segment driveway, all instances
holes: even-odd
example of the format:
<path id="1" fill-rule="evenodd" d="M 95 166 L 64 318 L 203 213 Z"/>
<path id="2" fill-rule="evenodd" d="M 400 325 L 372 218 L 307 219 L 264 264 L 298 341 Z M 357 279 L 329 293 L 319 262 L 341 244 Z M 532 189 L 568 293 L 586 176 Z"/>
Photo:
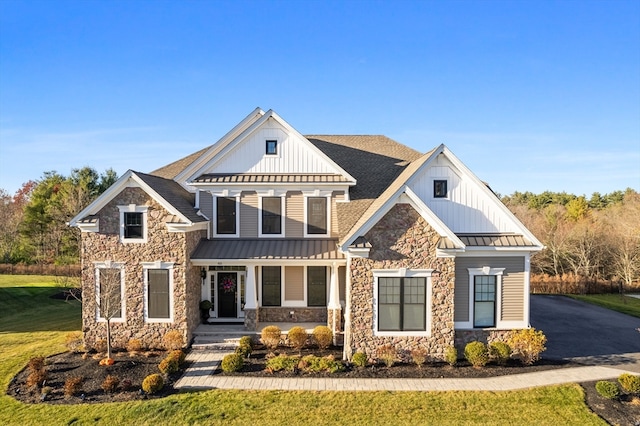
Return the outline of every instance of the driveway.
<path id="1" fill-rule="evenodd" d="M 541 329 L 547 337 L 547 349 L 541 356 L 550 359 L 570 359 L 590 365 L 601 365 L 614 366 L 640 373 L 640 319 L 562 296 L 531 295 L 531 325 L 537 329 Z"/>

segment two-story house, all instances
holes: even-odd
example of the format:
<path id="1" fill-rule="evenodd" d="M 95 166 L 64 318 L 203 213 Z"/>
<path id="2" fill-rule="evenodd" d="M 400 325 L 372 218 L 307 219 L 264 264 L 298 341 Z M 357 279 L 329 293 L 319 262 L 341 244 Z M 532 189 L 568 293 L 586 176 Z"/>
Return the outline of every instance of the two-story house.
<path id="1" fill-rule="evenodd" d="M 391 343 L 401 350 L 422 347 L 441 359 L 447 346 L 478 339 L 491 341 L 512 329 L 529 327 L 529 257 L 543 246 L 482 182 L 443 144 L 424 155 L 383 136 L 303 136 L 274 112 L 256 109 L 213 145 L 148 174 L 129 171 L 69 223 L 82 230 L 83 333 L 88 347 L 105 335 L 99 305 L 103 269 L 116 269 L 120 275 L 120 308 L 112 327 L 116 343 L 124 345 L 128 339 L 139 338 L 148 346 L 158 346 L 167 329 L 180 330 L 188 342 L 200 321 L 199 301 L 211 300 L 210 323 L 240 322 L 250 331 L 275 322 L 325 323 L 344 339 L 345 357 L 362 350 L 373 357 L 378 346 Z"/>

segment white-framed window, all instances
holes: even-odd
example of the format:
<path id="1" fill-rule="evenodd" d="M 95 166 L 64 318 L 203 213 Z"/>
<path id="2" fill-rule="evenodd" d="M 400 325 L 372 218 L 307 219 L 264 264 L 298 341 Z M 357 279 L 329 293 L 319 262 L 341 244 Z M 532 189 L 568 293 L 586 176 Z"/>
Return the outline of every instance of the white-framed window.
<path id="1" fill-rule="evenodd" d="M 273 307 L 278 306 L 282 306 L 282 285 L 283 271 L 281 266 L 263 266 L 261 269 L 261 306 L 269 306 Z"/>
<path id="2" fill-rule="evenodd" d="M 502 278 L 505 268 L 494 268 L 487 266 L 481 268 L 468 268 L 469 274 L 469 321 L 472 328 L 492 328 L 500 326 L 501 296 Z"/>
<path id="3" fill-rule="evenodd" d="M 431 300 L 432 294 L 431 274 L 433 270 L 427 269 L 408 269 L 403 268 L 391 270 L 373 270 L 374 280 L 374 336 L 430 336 L 432 323 L 431 316 L 432 304 Z"/>
<path id="4" fill-rule="evenodd" d="M 228 197 L 216 196 L 214 202 L 215 235 L 219 237 L 239 237 L 239 197 Z"/>
<path id="5" fill-rule="evenodd" d="M 117 206 L 120 213 L 120 241 L 123 243 L 147 243 L 147 216 L 148 206 L 142 206 L 133 204 Z"/>
<path id="6" fill-rule="evenodd" d="M 443 178 L 441 179 L 433 179 L 433 199 L 449 199 L 448 184 L 448 180 Z"/>
<path id="7" fill-rule="evenodd" d="M 108 262 L 95 262 L 96 301 L 96 320 L 100 322 L 106 321 L 108 317 L 113 322 L 124 322 L 126 317 L 125 278 L 124 263 Z"/>
<path id="8" fill-rule="evenodd" d="M 331 196 L 313 196 L 309 195 L 304 197 L 304 213 L 305 217 L 304 236 L 307 237 L 326 237 L 330 235 L 331 203 Z"/>
<path id="9" fill-rule="evenodd" d="M 144 277 L 144 316 L 145 322 L 164 322 L 169 323 L 173 322 L 174 318 L 173 283 L 173 262 L 142 262 Z"/>
<path id="10" fill-rule="evenodd" d="M 328 275 L 326 266 L 307 266 L 306 271 L 306 292 L 307 306 L 312 307 L 327 307 L 327 291 L 328 287 L 327 283 Z"/>
<path id="11" fill-rule="evenodd" d="M 279 196 L 262 196 L 260 200 L 259 229 L 259 237 L 285 237 L 284 226 L 285 197 Z"/>

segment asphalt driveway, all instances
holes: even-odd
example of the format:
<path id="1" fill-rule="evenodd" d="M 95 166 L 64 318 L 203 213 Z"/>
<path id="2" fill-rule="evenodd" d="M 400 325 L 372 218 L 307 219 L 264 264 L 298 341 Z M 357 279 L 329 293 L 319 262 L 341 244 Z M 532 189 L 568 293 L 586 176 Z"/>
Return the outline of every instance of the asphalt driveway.
<path id="1" fill-rule="evenodd" d="M 531 295 L 531 325 L 537 329 L 541 329 L 547 337 L 547 349 L 541 356 L 550 359 L 571 359 L 590 365 L 598 365 L 617 366 L 624 369 L 640 372 L 640 319 L 562 296 Z"/>

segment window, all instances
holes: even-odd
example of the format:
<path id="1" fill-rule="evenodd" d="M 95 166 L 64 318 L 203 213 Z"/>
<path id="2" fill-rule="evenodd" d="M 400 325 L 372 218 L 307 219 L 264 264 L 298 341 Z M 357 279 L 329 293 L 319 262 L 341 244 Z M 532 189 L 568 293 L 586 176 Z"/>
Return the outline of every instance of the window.
<path id="1" fill-rule="evenodd" d="M 266 140 L 266 154 L 269 155 L 277 155 L 277 140 Z"/>
<path id="2" fill-rule="evenodd" d="M 326 284 L 327 280 L 327 268 L 324 266 L 309 266 L 307 269 L 307 301 L 308 306 L 319 306 L 326 307 L 327 303 L 326 297 L 327 293 L 327 288 Z"/>
<path id="3" fill-rule="evenodd" d="M 123 282 L 121 269 L 107 266 L 98 268 L 97 281 L 97 318 L 104 320 L 112 320 L 122 321 L 124 317 L 124 313 L 123 304 L 124 300 L 123 295 Z"/>
<path id="4" fill-rule="evenodd" d="M 309 197 L 307 200 L 307 234 L 322 235 L 326 235 L 328 227 L 327 224 L 327 197 Z"/>
<path id="5" fill-rule="evenodd" d="M 124 212 L 124 238 L 143 238 L 143 217 L 142 213 L 132 212 Z"/>
<path id="6" fill-rule="evenodd" d="M 434 190 L 433 194 L 434 198 L 447 198 L 447 180 L 434 180 L 433 182 L 434 186 Z"/>
<path id="7" fill-rule="evenodd" d="M 230 198 L 218 197 L 216 200 L 216 234 L 227 234 L 236 235 L 236 198 Z"/>
<path id="8" fill-rule="evenodd" d="M 282 234 L 282 218 L 281 214 L 282 206 L 282 197 L 264 197 L 262 200 L 262 234 Z"/>
<path id="9" fill-rule="evenodd" d="M 148 206 L 138 206 L 134 204 L 126 205 L 117 206 L 120 212 L 120 239 L 122 243 L 144 243 L 147 239 L 147 228 L 146 224 Z"/>
<path id="10" fill-rule="evenodd" d="M 170 269 L 147 269 L 147 318 L 151 320 L 166 320 L 171 318 L 171 305 L 170 282 Z"/>
<path id="11" fill-rule="evenodd" d="M 281 266 L 262 266 L 262 306 L 281 306 Z"/>
<path id="12" fill-rule="evenodd" d="M 378 280 L 378 294 L 379 302 L 378 311 L 379 315 L 378 322 L 378 331 L 426 331 L 426 297 L 427 291 L 426 278 L 422 277 L 411 278 L 403 277 L 380 277 Z"/>
<path id="13" fill-rule="evenodd" d="M 494 275 L 476 275 L 474 278 L 474 327 L 496 327 L 496 289 L 497 277 Z"/>

